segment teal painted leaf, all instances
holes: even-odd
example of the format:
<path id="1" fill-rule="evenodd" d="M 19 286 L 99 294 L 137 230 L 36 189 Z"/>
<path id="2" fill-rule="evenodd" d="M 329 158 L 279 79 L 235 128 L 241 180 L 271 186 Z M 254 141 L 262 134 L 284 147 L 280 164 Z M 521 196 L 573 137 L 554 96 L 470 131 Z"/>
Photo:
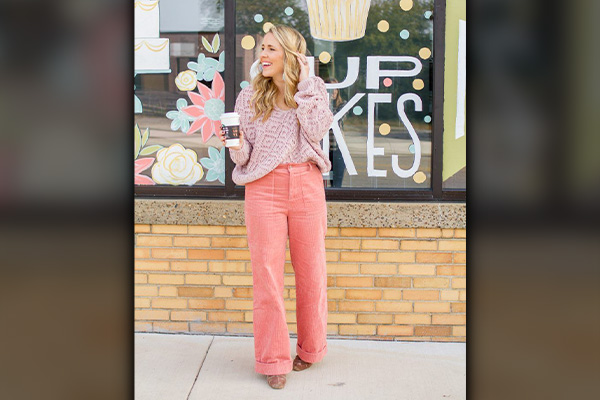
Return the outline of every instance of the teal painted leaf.
<path id="1" fill-rule="evenodd" d="M 140 153 L 140 155 L 148 155 L 153 153 L 163 148 L 163 146 L 159 145 L 153 145 L 142 149 Z"/>
<path id="2" fill-rule="evenodd" d="M 210 52 L 214 52 L 212 47 L 209 43 L 207 39 L 203 36 L 202 39 L 202 43 L 206 50 Z"/>
<path id="3" fill-rule="evenodd" d="M 213 52 L 217 53 L 216 52 L 219 50 L 220 44 L 220 40 L 218 32 L 214 37 L 212 43 Z"/>
<path id="4" fill-rule="evenodd" d="M 139 114 L 137 113 L 142 113 L 142 105 L 141 101 L 136 94 L 135 96 L 134 94 L 134 113 Z"/>
<path id="5" fill-rule="evenodd" d="M 146 128 L 143 135 L 142 136 L 142 140 L 141 147 L 144 147 L 149 137 L 149 128 Z"/>

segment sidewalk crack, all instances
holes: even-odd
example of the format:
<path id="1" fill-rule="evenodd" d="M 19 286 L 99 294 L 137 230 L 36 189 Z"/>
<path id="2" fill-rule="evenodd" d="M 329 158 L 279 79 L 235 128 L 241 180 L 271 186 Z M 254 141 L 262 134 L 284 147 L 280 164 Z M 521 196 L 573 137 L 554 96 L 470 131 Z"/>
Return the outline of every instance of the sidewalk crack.
<path id="1" fill-rule="evenodd" d="M 194 381 L 187 396 L 186 395 L 186 400 L 189 400 L 189 398 L 194 387 L 196 383 L 200 373 L 205 360 L 215 338 L 213 335 L 210 343 L 203 358 L 197 373 Z"/>

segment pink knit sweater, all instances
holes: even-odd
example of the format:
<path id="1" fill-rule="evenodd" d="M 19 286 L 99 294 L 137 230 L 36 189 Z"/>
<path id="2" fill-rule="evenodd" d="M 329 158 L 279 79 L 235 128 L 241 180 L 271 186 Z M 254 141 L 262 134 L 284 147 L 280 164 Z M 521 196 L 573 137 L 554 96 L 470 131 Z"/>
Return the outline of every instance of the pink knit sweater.
<path id="1" fill-rule="evenodd" d="M 298 105 L 297 109 L 283 110 L 276 106 L 267 121 L 263 123 L 261 117 L 251 122 L 254 115 L 254 106 L 249 103 L 254 91 L 250 85 L 243 89 L 236 99 L 235 110 L 240 116 L 240 126 L 244 133 L 244 142 L 241 150 L 230 150 L 230 156 L 236 165 L 232 173 L 232 179 L 236 184 L 241 185 L 254 181 L 266 175 L 280 164 L 291 163 L 314 162 L 323 174 L 331 170 L 331 163 L 321 148 L 320 141 L 326 135 L 333 120 L 333 115 L 330 109 L 324 82 L 320 77 L 313 76 L 306 79 L 298 84 L 298 92 L 293 96 Z"/>

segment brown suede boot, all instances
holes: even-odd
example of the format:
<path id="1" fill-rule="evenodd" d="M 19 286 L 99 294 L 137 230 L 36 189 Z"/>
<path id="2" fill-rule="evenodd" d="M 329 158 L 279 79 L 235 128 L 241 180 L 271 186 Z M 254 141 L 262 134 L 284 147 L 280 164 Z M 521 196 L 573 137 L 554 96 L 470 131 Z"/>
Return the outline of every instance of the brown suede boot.
<path id="1" fill-rule="evenodd" d="M 293 362 L 293 370 L 296 371 L 301 371 L 310 367 L 313 364 L 303 361 L 297 354 Z"/>
<path id="2" fill-rule="evenodd" d="M 285 373 L 280 375 L 267 375 L 267 381 L 270 386 L 275 389 L 283 389 L 286 383 L 286 377 Z"/>

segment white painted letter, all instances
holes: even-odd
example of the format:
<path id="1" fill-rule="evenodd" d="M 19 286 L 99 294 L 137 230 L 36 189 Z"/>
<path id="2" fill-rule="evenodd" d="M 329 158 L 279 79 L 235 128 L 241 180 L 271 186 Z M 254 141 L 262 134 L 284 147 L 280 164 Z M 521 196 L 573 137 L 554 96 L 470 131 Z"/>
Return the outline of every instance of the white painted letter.
<path id="1" fill-rule="evenodd" d="M 420 164 L 421 156 L 421 148 L 420 141 L 416 133 L 416 132 L 405 113 L 405 107 L 404 103 L 408 101 L 413 101 L 415 104 L 415 111 L 422 111 L 422 102 L 419 96 L 413 93 L 407 93 L 400 96 L 397 102 L 397 110 L 401 120 L 408 130 L 414 144 L 415 156 L 412 167 L 408 170 L 401 169 L 398 164 L 398 155 L 392 155 L 392 166 L 393 170 L 399 177 L 406 178 L 411 177 L 417 170 Z"/>

